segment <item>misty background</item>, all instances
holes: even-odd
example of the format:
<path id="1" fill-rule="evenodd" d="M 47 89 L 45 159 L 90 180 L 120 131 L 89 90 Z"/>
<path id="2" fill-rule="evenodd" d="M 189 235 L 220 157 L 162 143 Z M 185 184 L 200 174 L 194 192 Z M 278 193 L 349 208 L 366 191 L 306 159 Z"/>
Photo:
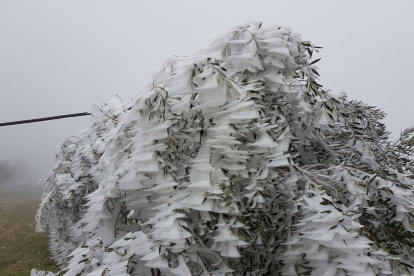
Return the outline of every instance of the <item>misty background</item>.
<path id="1" fill-rule="evenodd" d="M 380 108 L 388 114 L 385 122 L 394 137 L 398 137 L 401 130 L 414 124 L 413 91 L 412 87 L 414 56 L 414 2 L 409 0 L 389 1 L 384 0 L 316 1 L 229 1 L 224 0 L 204 1 L 129 1 L 90 0 L 86 1 L 52 0 L 0 0 L 0 122 L 20 120 L 89 111 L 93 104 L 100 105 L 118 95 L 125 100 L 131 99 L 144 83 L 150 79 L 153 66 L 171 55 L 189 55 L 233 26 L 248 21 L 261 21 L 265 24 L 289 26 L 304 38 L 323 48 L 314 58 L 323 58 L 319 63 L 321 78 L 320 83 L 337 93 L 344 92 L 352 99 L 357 99 Z M 9 158 L 14 164 L 15 177 L 35 181 L 52 168 L 57 147 L 66 137 L 77 134 L 91 122 L 89 116 L 14 126 L 0 127 L 0 159 Z"/>

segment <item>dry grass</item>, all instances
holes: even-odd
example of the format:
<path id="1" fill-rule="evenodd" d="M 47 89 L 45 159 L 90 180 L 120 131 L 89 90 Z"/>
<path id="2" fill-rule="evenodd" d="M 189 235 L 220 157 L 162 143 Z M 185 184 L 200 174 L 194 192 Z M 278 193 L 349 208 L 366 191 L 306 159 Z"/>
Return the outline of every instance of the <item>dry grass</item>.
<path id="1" fill-rule="evenodd" d="M 12 276 L 29 275 L 32 268 L 56 272 L 60 270 L 49 257 L 47 233 L 35 233 L 35 214 L 40 202 L 41 194 L 37 191 L 28 194 L 24 194 L 17 192 L 6 192 L 0 188 L 0 276 Z"/>

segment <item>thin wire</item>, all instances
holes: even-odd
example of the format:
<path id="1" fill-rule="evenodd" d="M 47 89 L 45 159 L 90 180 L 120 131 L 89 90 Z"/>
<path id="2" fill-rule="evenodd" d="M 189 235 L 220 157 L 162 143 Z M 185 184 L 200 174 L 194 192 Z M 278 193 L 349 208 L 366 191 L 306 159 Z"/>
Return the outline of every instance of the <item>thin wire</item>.
<path id="1" fill-rule="evenodd" d="M 48 117 L 25 120 L 17 121 L 10 122 L 0 123 L 0 127 L 5 126 L 21 124 L 25 124 L 30 123 L 45 121 L 60 119 L 68 118 L 73 117 L 86 116 L 91 115 L 91 114 L 87 112 L 82 112 L 84 113 L 78 113 L 63 115 Z"/>

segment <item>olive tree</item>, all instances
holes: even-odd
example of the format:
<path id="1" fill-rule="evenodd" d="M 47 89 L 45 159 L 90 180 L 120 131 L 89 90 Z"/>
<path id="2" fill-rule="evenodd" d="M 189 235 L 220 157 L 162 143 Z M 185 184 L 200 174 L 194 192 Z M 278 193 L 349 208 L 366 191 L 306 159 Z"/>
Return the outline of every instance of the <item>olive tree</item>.
<path id="1" fill-rule="evenodd" d="M 317 62 L 313 55 L 321 49 L 286 27 L 252 24 L 236 26 L 195 54 L 184 57 L 173 57 L 158 66 L 152 79 L 132 101 L 125 102 L 115 99 L 96 109 L 93 124 L 76 138 L 66 140 L 57 155 L 56 166 L 45 178 L 43 202 L 37 215 L 38 230 L 50 230 L 53 257 L 62 267 L 62 275 L 71 276 L 80 275 L 186 275 L 314 275 L 333 276 L 410 275 L 414 270 L 413 164 L 412 158 L 414 129 L 405 130 L 397 142 L 392 142 L 382 120 L 386 114 L 377 108 L 326 91 L 320 83 Z M 45 275 L 34 269 L 31 275 Z"/>

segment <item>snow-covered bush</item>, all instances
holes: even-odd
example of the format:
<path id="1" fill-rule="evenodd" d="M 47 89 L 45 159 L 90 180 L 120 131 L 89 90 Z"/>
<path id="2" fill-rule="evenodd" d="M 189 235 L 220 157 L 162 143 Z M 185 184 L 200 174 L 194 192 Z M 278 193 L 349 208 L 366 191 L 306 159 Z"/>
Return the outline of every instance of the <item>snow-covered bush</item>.
<path id="1" fill-rule="evenodd" d="M 62 275 L 70 276 L 175 275 L 302 275 L 333 276 L 408 275 L 414 271 L 413 197 L 412 128 L 405 131 L 398 142 L 391 143 L 384 125 L 380 121 L 384 116 L 383 112 L 370 106 L 328 93 L 318 82 L 317 61 L 311 55 L 319 49 L 288 28 L 251 23 L 235 27 L 192 56 L 170 58 L 157 67 L 152 79 L 133 101 L 124 103 L 117 98 L 94 111 L 94 123 L 77 137 L 64 142 L 57 156 L 56 167 L 45 177 L 43 201 L 37 216 L 39 230 L 50 229 L 52 257 L 62 266 Z M 44 274 L 33 269 L 32 275 Z"/>

